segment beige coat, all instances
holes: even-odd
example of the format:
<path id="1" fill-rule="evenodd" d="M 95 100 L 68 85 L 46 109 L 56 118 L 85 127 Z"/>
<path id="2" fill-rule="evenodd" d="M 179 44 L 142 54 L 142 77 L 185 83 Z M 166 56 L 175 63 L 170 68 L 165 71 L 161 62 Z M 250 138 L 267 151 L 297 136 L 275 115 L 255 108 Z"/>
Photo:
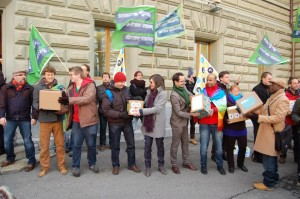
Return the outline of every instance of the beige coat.
<path id="1" fill-rule="evenodd" d="M 171 115 L 170 122 L 172 128 L 176 128 L 180 127 L 181 128 L 183 127 L 188 126 L 188 122 L 190 118 L 189 111 L 189 107 L 186 107 L 185 101 L 183 97 L 179 95 L 176 91 L 172 91 L 170 95 L 170 99 L 172 107 L 172 111 Z"/>
<path id="2" fill-rule="evenodd" d="M 282 131 L 285 126 L 285 118 L 289 110 L 289 101 L 285 94 L 283 88 L 274 94 L 268 99 L 266 103 L 261 109 L 259 113 L 259 117 L 258 122 L 260 123 L 254 148 L 254 150 L 266 155 L 273 156 L 277 156 L 278 152 L 275 149 L 275 136 L 274 131 L 271 124 L 273 124 L 275 131 Z M 270 116 L 268 116 L 268 106 L 270 106 Z"/>

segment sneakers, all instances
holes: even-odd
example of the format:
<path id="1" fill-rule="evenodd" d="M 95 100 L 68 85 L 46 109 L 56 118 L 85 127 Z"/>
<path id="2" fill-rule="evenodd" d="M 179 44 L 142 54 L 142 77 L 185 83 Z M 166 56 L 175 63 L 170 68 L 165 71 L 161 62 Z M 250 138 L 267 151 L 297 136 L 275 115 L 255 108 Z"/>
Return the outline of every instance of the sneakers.
<path id="1" fill-rule="evenodd" d="M 80 169 L 75 167 L 72 169 L 72 175 L 75 177 L 80 177 Z"/>
<path id="2" fill-rule="evenodd" d="M 266 191 L 272 191 L 273 189 L 266 186 L 262 183 L 254 183 L 253 186 L 254 188 L 259 190 Z"/>
<path id="3" fill-rule="evenodd" d="M 67 169 L 64 167 L 63 166 L 60 170 L 60 172 L 62 175 L 66 175 L 67 173 Z"/>
<path id="4" fill-rule="evenodd" d="M 198 144 L 196 140 L 197 139 L 190 139 L 190 143 L 194 145 L 197 145 Z"/>
<path id="5" fill-rule="evenodd" d="M 44 169 L 41 170 L 38 176 L 41 177 L 45 176 L 46 174 L 49 170 L 44 168 Z"/>
<path id="6" fill-rule="evenodd" d="M 226 173 L 223 167 L 222 166 L 218 166 L 217 169 L 221 175 L 226 175 Z"/>
<path id="7" fill-rule="evenodd" d="M 89 166 L 89 169 L 95 173 L 99 173 L 99 170 L 97 166 L 96 165 L 93 165 Z"/>

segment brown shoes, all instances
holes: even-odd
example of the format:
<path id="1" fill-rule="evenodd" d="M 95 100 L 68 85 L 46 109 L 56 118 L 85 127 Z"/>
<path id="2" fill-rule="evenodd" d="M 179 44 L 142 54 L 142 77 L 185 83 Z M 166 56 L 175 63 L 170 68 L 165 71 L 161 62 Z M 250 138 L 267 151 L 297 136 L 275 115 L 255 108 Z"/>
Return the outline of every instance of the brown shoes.
<path id="1" fill-rule="evenodd" d="M 29 164 L 25 167 L 24 171 L 26 172 L 30 172 L 31 171 L 36 167 L 36 163 L 32 163 L 34 164 Z"/>
<path id="2" fill-rule="evenodd" d="M 173 173 L 178 174 L 180 174 L 180 170 L 179 170 L 178 166 L 172 166 L 172 169 Z"/>
<path id="3" fill-rule="evenodd" d="M 197 168 L 193 165 L 191 163 L 188 163 L 181 165 L 185 168 L 192 170 L 197 170 Z"/>
<path id="4" fill-rule="evenodd" d="M 137 173 L 141 172 L 141 168 L 140 170 L 136 165 L 132 165 L 134 166 L 128 167 L 128 169 L 133 171 Z"/>
<path id="5" fill-rule="evenodd" d="M 67 170 L 65 167 L 61 167 L 60 169 L 60 173 L 63 175 L 66 175 L 68 171 Z"/>
<path id="6" fill-rule="evenodd" d="M 49 170 L 47 169 L 42 169 L 39 174 L 38 176 L 41 177 L 45 176 L 46 174 Z"/>
<path id="7" fill-rule="evenodd" d="M 105 145 L 100 145 L 98 148 L 99 151 L 105 151 L 106 147 Z"/>
<path id="8" fill-rule="evenodd" d="M 118 175 L 119 173 L 119 167 L 115 166 L 117 167 L 113 167 L 112 170 L 112 174 L 114 175 Z"/>
<path id="9" fill-rule="evenodd" d="M 15 163 L 15 161 L 11 161 L 5 160 L 5 161 L 1 163 L 1 167 L 5 167 L 11 165 Z"/>
<path id="10" fill-rule="evenodd" d="M 197 139 L 190 139 L 190 143 L 194 145 L 197 145 L 198 144 L 196 140 Z"/>
<path id="11" fill-rule="evenodd" d="M 272 191 L 273 189 L 266 186 L 262 183 L 254 183 L 253 185 L 255 189 L 261 190 L 264 191 Z"/>

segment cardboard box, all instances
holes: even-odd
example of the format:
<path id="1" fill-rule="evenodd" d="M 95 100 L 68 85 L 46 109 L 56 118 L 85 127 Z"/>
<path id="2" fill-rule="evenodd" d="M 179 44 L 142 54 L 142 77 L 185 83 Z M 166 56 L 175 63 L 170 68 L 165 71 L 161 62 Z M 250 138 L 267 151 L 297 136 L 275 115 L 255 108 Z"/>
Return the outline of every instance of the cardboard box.
<path id="1" fill-rule="evenodd" d="M 263 104 L 259 97 L 258 96 L 255 92 L 253 92 L 247 95 L 246 95 L 242 98 L 237 101 L 236 104 L 238 108 L 243 115 L 245 115 L 254 111 L 260 108 Z"/>
<path id="2" fill-rule="evenodd" d="M 293 108 L 295 104 L 296 100 L 291 100 L 289 101 L 290 103 L 290 110 L 292 113 Z"/>
<path id="3" fill-rule="evenodd" d="M 191 107 L 191 111 L 189 112 L 196 112 L 200 110 L 204 109 L 204 96 L 203 94 L 199 94 L 199 95 L 190 96 Z"/>
<path id="4" fill-rule="evenodd" d="M 54 110 L 58 111 L 62 109 L 62 105 L 58 102 L 59 97 L 63 96 L 62 95 L 62 91 L 54 90 L 46 89 L 48 90 L 40 90 L 39 93 L 39 107 L 40 109 L 49 110 Z"/>
<path id="5" fill-rule="evenodd" d="M 134 115 L 134 113 L 139 112 L 139 109 L 143 109 L 144 105 L 144 101 L 138 100 L 129 100 L 127 104 L 127 107 L 128 115 Z"/>
<path id="6" fill-rule="evenodd" d="M 247 118 L 243 116 L 243 114 L 238 112 L 237 107 L 238 106 L 230 106 L 232 107 L 228 107 L 227 110 L 228 118 L 228 122 L 229 124 L 238 122 L 247 120 Z"/>
<path id="7" fill-rule="evenodd" d="M 211 111 L 211 100 L 208 98 L 210 97 L 204 96 L 203 101 L 204 106 L 203 109 L 198 112 L 200 112 L 200 116 L 197 118 L 201 118 L 208 117 Z"/>

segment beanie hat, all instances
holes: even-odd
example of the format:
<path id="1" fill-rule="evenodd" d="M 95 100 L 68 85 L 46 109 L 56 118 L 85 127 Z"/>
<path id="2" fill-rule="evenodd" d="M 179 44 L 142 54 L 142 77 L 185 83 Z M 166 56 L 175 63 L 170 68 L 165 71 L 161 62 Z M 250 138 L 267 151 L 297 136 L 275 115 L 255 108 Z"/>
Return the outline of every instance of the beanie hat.
<path id="1" fill-rule="evenodd" d="M 126 77 L 125 74 L 124 74 L 121 72 L 117 72 L 114 77 L 114 81 L 115 83 L 120 82 L 125 82 L 126 81 Z"/>

